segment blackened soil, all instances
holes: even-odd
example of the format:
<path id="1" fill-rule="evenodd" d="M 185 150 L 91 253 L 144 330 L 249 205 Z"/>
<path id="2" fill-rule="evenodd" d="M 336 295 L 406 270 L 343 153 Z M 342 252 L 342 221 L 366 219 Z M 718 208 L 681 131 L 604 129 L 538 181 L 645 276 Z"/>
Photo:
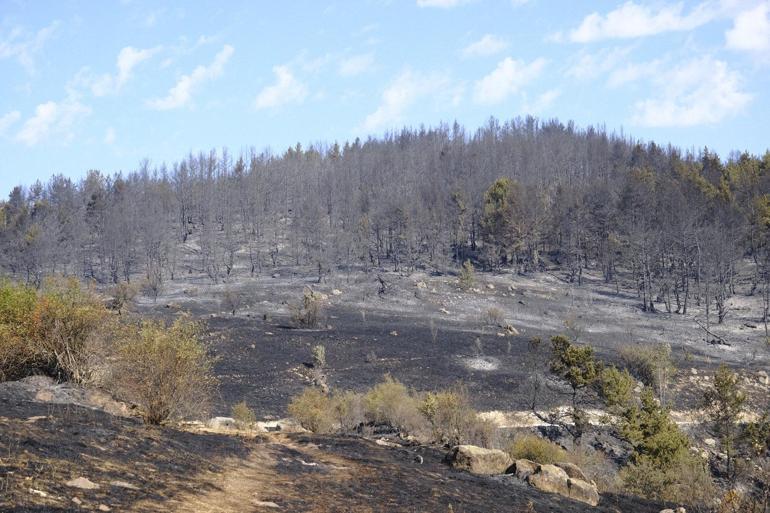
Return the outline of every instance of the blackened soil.
<path id="1" fill-rule="evenodd" d="M 372 386 L 389 374 L 415 389 L 425 391 L 448 387 L 463 382 L 476 408 L 483 410 L 496 409 L 511 410 L 528 408 L 531 400 L 530 382 L 533 370 L 544 367 L 547 356 L 547 343 L 537 352 L 532 351 L 527 337 L 498 336 L 500 329 L 490 328 L 483 333 L 449 321 L 439 326 L 435 343 L 428 320 L 394 315 L 367 313 L 365 321 L 358 312 L 337 309 L 330 311 L 326 321 L 331 329 L 306 330 L 289 328 L 285 318 L 271 322 L 258 318 L 220 316 L 206 320 L 211 333 L 210 346 L 219 359 L 216 369 L 220 382 L 220 414 L 228 414 L 230 405 L 243 400 L 261 416 L 285 416 L 287 402 L 308 383 L 301 373 L 311 359 L 312 346 L 325 345 L 328 383 L 334 388 L 360 391 Z M 563 397 L 552 394 L 540 396 L 543 407 L 562 403 Z M 473 369 L 467 362 L 491 362 L 489 370 Z"/>
<path id="2" fill-rule="evenodd" d="M 0 511 L 18 513 L 93 511 L 103 505 L 118 512 L 159 512 L 243 513 L 269 511 L 328 513 L 333 512 L 406 512 L 443 513 L 532 512 L 658 512 L 662 505 L 619 496 L 604 496 L 596 509 L 558 496 L 541 493 L 509 476 L 486 478 L 450 469 L 443 461 L 444 451 L 420 446 L 384 447 L 361 437 L 274 434 L 254 437 L 186 432 L 167 428 L 148 428 L 134 421 L 78 407 L 62 409 L 0 395 Z M 68 480 L 83 476 L 100 486 L 95 490 L 82 490 L 65 486 Z M 115 485 L 117 480 L 130 484 L 134 490 Z"/>

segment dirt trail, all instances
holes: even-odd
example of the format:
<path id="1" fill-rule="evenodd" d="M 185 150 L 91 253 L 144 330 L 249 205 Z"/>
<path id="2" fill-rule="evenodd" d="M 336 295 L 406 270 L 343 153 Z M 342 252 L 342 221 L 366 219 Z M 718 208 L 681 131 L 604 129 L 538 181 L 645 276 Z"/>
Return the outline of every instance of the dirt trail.
<path id="1" fill-rule="evenodd" d="M 303 486 L 299 486 L 304 474 L 315 474 L 316 486 L 322 487 L 324 482 L 333 482 L 337 485 L 350 478 L 349 463 L 342 459 L 322 452 L 313 444 L 301 446 L 280 435 L 269 435 L 256 442 L 258 446 L 245 458 L 231 458 L 219 463 L 220 472 L 207 472 L 191 477 L 202 484 L 203 491 L 188 491 L 165 500 L 144 500 L 134 505 L 133 511 L 220 513 L 229 513 L 239 511 L 284 511 L 310 498 L 301 493 Z M 316 505 L 303 511 L 329 511 L 323 504 L 330 497 L 322 498 L 315 494 Z M 298 472 L 284 472 L 286 466 L 295 468 Z M 306 471 L 302 472 L 302 467 L 307 467 Z"/>

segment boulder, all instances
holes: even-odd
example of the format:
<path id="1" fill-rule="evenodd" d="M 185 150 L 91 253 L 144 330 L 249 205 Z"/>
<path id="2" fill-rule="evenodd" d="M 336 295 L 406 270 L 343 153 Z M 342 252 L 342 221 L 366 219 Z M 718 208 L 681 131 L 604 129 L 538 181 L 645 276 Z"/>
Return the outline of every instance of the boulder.
<path id="1" fill-rule="evenodd" d="M 593 506 L 597 505 L 599 501 L 599 495 L 596 485 L 580 479 L 570 478 L 568 481 L 568 485 L 569 491 L 568 496 L 573 499 Z"/>
<path id="2" fill-rule="evenodd" d="M 569 487 L 568 482 L 569 478 L 567 474 L 563 469 L 551 464 L 539 465 L 535 472 L 527 477 L 527 481 L 530 485 L 542 491 L 550 493 L 555 493 L 564 496 L 569 496 Z"/>
<path id="3" fill-rule="evenodd" d="M 95 483 L 84 477 L 79 477 L 66 482 L 66 486 L 86 490 L 91 490 L 98 489 L 99 485 Z"/>
<path id="4" fill-rule="evenodd" d="M 343 292 L 338 289 L 333 289 L 332 291 L 332 295 L 337 296 L 341 295 L 342 293 Z"/>
<path id="5" fill-rule="evenodd" d="M 557 466 L 565 471 L 569 478 L 583 480 L 581 481 L 590 482 L 590 480 L 578 466 L 572 463 L 564 462 L 562 463 L 556 463 L 556 467 Z"/>
<path id="6" fill-rule="evenodd" d="M 416 287 L 419 289 L 427 289 L 427 284 L 423 281 L 419 281 L 416 283 Z"/>
<path id="7" fill-rule="evenodd" d="M 486 449 L 471 445 L 460 445 L 453 447 L 446 457 L 447 462 L 454 468 L 468 471 L 475 474 L 484 475 L 493 475 L 505 473 L 514 462 L 511 458 L 505 451 L 494 449 Z"/>
<path id="8" fill-rule="evenodd" d="M 207 423 L 207 427 L 211 429 L 236 429 L 236 423 L 234 419 L 230 417 L 212 417 Z"/>
<path id="9" fill-rule="evenodd" d="M 516 477 L 521 480 L 524 481 L 532 474 L 537 470 L 538 464 L 530 460 L 523 459 L 516 460 L 512 469 Z"/>
<path id="10" fill-rule="evenodd" d="M 518 336 L 519 332 L 516 328 L 509 324 L 508 324 L 504 326 L 504 328 L 509 335 L 512 336 Z"/>

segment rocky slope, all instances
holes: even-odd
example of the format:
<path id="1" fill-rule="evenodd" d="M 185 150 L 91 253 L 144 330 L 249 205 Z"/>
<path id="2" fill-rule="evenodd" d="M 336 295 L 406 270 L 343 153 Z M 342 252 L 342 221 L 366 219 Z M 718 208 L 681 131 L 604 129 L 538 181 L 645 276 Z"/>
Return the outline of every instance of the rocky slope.
<path id="1" fill-rule="evenodd" d="M 479 476 L 449 467 L 444 461 L 445 451 L 429 447 L 384 445 L 363 438 L 292 433 L 274 433 L 242 435 L 147 427 L 130 417 L 109 414 L 92 404 L 52 403 L 30 397 L 28 387 L 15 384 L 0 384 L 0 511 L 17 513 L 96 511 L 147 512 L 377 512 L 381 511 L 426 512 L 582 512 L 658 512 L 664 506 L 621 496 L 602 496 L 597 508 L 567 498 L 538 491 L 513 476 Z"/>

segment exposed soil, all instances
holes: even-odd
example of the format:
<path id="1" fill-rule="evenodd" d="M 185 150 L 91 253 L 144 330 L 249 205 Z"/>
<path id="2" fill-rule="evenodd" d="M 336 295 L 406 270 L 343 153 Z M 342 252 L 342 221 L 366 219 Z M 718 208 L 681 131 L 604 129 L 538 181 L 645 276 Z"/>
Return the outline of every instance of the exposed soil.
<path id="1" fill-rule="evenodd" d="M 383 295 L 375 274 L 355 273 L 330 277 L 319 286 L 313 276 L 282 268 L 276 275 L 242 279 L 234 283 L 213 285 L 202 277 L 168 284 L 165 294 L 155 304 L 140 298 L 139 309 L 145 314 L 171 316 L 182 310 L 206 319 L 211 332 L 210 347 L 220 359 L 217 365 L 221 397 L 214 414 L 228 415 L 230 406 L 244 399 L 261 417 L 285 417 L 288 400 L 308 383 L 304 363 L 309 362 L 312 345 L 325 345 L 330 386 L 357 391 L 374 385 L 386 372 L 418 390 L 429 390 L 464 382 L 477 409 L 509 411 L 528 410 L 531 400 L 531 373 L 546 366 L 548 337 L 562 332 L 591 344 L 603 360 L 617 363 L 621 346 L 669 342 L 680 372 L 671 394 L 678 410 L 696 409 L 700 397 L 692 383 L 691 368 L 698 372 L 698 384 L 723 361 L 748 374 L 770 367 L 770 351 L 763 339 L 762 325 L 752 315 L 758 311 L 758 298 L 738 294 L 732 298 L 730 314 L 724 323 L 711 328 L 731 345 L 708 345 L 706 333 L 699 327 L 703 312 L 692 304 L 687 315 L 665 313 L 661 303 L 658 313 L 641 312 L 638 300 L 587 272 L 582 286 L 568 283 L 552 272 L 528 276 L 480 273 L 474 290 L 460 292 L 452 275 L 380 273 L 389 286 Z M 292 329 L 288 304 L 297 302 L 306 286 L 326 295 L 325 317 L 319 329 Z M 224 289 L 240 297 L 235 316 L 225 311 L 219 300 Z M 565 396 L 550 391 L 539 398 L 541 408 L 565 404 Z M 546 340 L 542 351 L 533 353 L 528 342 L 535 336 Z M 492 306 L 502 312 L 502 320 L 489 321 L 487 313 Z M 520 334 L 511 337 L 500 325 L 511 324 Z"/>
<path id="2" fill-rule="evenodd" d="M 438 513 L 455 512 L 526 512 L 530 504 L 536 512 L 584 512 L 587 506 L 553 495 L 540 493 L 510 477 L 484 478 L 453 470 L 443 463 L 443 451 L 422 447 L 387 448 L 361 438 L 296 434 L 241 436 L 184 432 L 176 429 L 144 427 L 133 420 L 75 406 L 61 408 L 20 400 L 0 393 L 0 492 L 0 510 L 11 513 L 96 511 L 101 506 L 124 512 L 251 512 L 274 511 L 307 512 L 377 512 L 386 511 Z M 663 505 L 608 494 L 592 512 L 658 512 Z M 66 486 L 66 481 L 82 476 L 99 485 L 97 490 L 83 490 Z"/>

